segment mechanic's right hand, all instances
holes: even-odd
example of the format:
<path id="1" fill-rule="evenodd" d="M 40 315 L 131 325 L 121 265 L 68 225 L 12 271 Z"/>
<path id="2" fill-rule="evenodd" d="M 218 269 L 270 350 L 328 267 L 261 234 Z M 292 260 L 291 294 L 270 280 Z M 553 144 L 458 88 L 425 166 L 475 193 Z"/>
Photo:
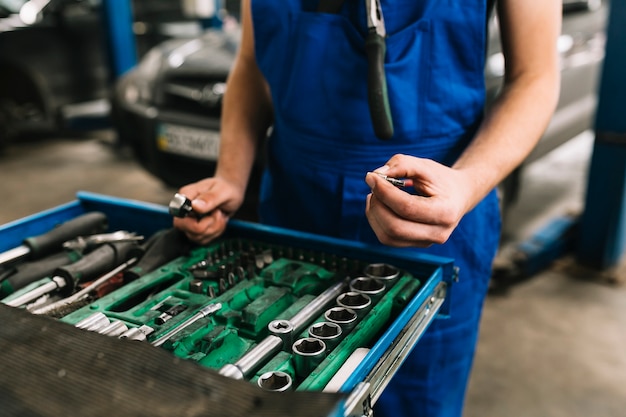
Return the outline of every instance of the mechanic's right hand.
<path id="1" fill-rule="evenodd" d="M 229 219 L 239 208 L 243 202 L 245 190 L 221 178 L 212 177 L 181 187 L 179 193 L 184 195 L 192 201 L 192 207 L 198 216 L 189 216 L 182 218 L 174 217 L 173 226 L 184 232 L 189 239 L 200 244 L 206 244 L 218 237 L 224 232 Z"/>

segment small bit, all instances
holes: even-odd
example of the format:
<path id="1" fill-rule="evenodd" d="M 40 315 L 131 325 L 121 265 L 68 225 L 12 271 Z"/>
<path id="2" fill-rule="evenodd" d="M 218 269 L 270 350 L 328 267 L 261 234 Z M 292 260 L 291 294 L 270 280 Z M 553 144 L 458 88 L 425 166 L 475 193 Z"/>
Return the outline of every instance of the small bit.
<path id="1" fill-rule="evenodd" d="M 397 187 L 410 187 L 413 185 L 413 181 L 410 179 L 400 179 L 392 177 L 379 173 L 375 172 L 375 174 L 376 174 L 387 181 L 393 185 Z"/>
<path id="2" fill-rule="evenodd" d="M 220 294 L 224 292 L 228 289 L 228 287 L 224 278 L 220 278 L 219 283 L 219 290 Z"/>
<path id="3" fill-rule="evenodd" d="M 215 288 L 213 286 L 209 286 L 207 289 L 207 294 L 209 297 L 210 298 L 215 298 L 216 296 Z"/>
<path id="4" fill-rule="evenodd" d="M 209 267 L 212 263 L 208 260 L 206 259 L 204 259 L 192 265 L 187 268 L 190 272 L 191 271 L 195 270 Z"/>
<path id="5" fill-rule="evenodd" d="M 227 276 L 227 281 L 229 286 L 231 287 L 235 285 L 236 283 L 236 278 L 234 273 L 233 272 L 229 272 Z"/>
<path id="6" fill-rule="evenodd" d="M 194 279 L 190 281 L 189 286 L 189 290 L 190 292 L 200 294 L 198 293 L 203 293 L 203 281 L 199 279 Z"/>

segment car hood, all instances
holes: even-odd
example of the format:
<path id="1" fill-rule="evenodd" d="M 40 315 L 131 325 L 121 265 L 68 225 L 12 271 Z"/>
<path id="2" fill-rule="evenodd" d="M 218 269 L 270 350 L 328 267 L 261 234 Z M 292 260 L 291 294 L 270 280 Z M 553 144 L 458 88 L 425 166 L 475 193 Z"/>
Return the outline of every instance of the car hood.
<path id="1" fill-rule="evenodd" d="M 198 37 L 184 40 L 176 39 L 164 42 L 155 48 L 158 52 L 159 62 L 148 62 L 149 65 L 159 65 L 159 76 L 171 76 L 175 74 L 195 74 L 200 75 L 204 74 L 208 76 L 228 73 L 233 63 L 240 39 L 240 31 L 229 31 L 209 30 Z M 144 64 L 143 60 L 140 67 Z"/>

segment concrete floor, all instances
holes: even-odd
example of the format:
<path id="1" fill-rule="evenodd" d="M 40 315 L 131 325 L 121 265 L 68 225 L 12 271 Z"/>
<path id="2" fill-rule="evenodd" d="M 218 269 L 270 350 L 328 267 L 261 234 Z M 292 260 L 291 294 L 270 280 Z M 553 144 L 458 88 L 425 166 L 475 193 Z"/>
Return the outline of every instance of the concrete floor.
<path id="1" fill-rule="evenodd" d="M 622 271 L 588 271 L 578 266 L 573 258 L 564 257 L 542 272 L 512 287 L 503 294 L 489 296 L 486 302 L 477 355 L 468 393 L 465 417 L 624 417 L 626 413 L 626 286 L 621 284 Z M 5 196 L 0 213 L 0 225 L 74 199 L 75 193 L 82 190 L 166 205 L 175 191 L 143 171 L 126 150 L 116 149 L 111 132 L 92 133 L 82 139 L 53 139 L 10 146 L 0 158 L 0 190 Z M 592 134 L 584 134 L 528 168 L 525 172 L 523 194 L 507 220 L 499 263 L 506 265 L 518 242 L 527 238 L 554 217 L 581 211 L 586 179 L 586 169 L 593 141 Z"/>

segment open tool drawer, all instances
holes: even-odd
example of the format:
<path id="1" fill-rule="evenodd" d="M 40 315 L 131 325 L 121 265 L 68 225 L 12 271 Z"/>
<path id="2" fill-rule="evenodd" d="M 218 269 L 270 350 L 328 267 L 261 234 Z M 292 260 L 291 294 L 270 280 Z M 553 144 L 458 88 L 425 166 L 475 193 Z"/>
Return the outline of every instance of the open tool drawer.
<path id="1" fill-rule="evenodd" d="M 215 384 L 255 397 L 257 406 L 262 395 L 291 402 L 293 395 L 313 395 L 313 405 L 330 412 L 324 415 L 366 415 L 406 356 L 435 317 L 444 315 L 455 273 L 452 260 L 446 258 L 405 256 L 383 248 L 376 248 L 351 242 L 232 220 L 224 236 L 205 246 L 191 246 L 187 253 L 119 287 L 53 319 L 54 324 L 72 331 L 65 338 L 93 339 L 122 353 L 138 348 L 147 362 L 157 350 L 159 357 L 182 359 L 193 375 L 206 373 Z M 0 253 L 19 246 L 26 237 L 42 234 L 58 224 L 88 212 L 103 212 L 107 218 L 109 231 L 126 230 L 148 237 L 171 227 L 171 217 L 164 206 L 82 192 L 75 201 L 0 227 Z M 23 316 L 21 322 L 50 319 L 27 311 L 23 307 L 9 312 Z M 0 345 L 9 346 L 18 331 L 14 329 L 10 336 L 0 331 Z M 229 411 L 204 410 L 203 415 L 225 415 Z M 289 415 L 308 415 L 292 404 Z M 332 398 L 329 409 L 324 409 L 320 398 Z M 0 398 L 10 384 L 0 381 Z"/>

